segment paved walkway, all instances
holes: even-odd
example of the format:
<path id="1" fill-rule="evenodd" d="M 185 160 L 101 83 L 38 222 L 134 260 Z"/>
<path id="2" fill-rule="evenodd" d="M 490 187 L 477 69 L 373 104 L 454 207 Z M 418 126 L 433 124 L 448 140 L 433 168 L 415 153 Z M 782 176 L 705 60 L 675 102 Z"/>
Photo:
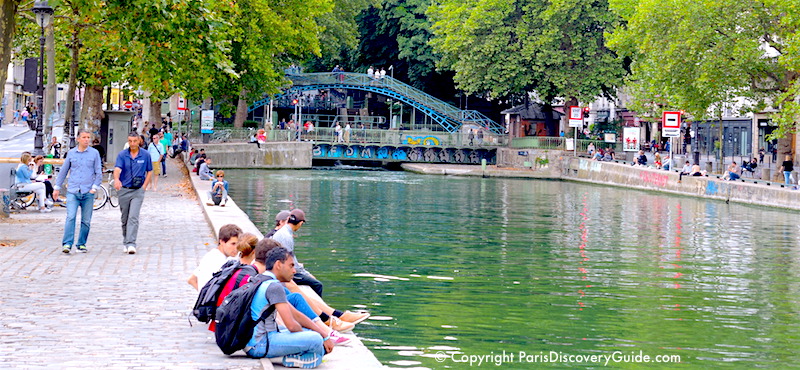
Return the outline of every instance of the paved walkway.
<path id="1" fill-rule="evenodd" d="M 3 316 L 0 322 L 0 360 L 8 366 L 18 368 L 198 369 L 262 369 L 260 361 L 241 357 L 226 357 L 219 351 L 205 325 L 196 323 L 190 328 L 187 317 L 197 295 L 186 281 L 204 253 L 215 246 L 212 232 L 185 177 L 176 172 L 179 162 L 171 160 L 168 164 L 169 177 L 160 179 L 159 192 L 146 192 L 136 255 L 123 255 L 119 209 L 108 206 L 94 213 L 87 254 L 74 253 L 67 255 L 60 252 L 60 245 L 66 209 L 60 208 L 48 214 L 32 213 L 15 214 L 9 219 L 0 219 L 0 279 L 2 286 L 0 300 Z"/>

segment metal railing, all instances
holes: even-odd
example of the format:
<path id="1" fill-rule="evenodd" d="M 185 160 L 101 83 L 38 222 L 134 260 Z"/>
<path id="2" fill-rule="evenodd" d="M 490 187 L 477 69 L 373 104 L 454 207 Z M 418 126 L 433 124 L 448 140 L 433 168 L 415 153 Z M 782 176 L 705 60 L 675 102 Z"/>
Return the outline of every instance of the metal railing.
<path id="1" fill-rule="evenodd" d="M 566 150 L 566 138 L 562 137 L 529 136 L 527 137 L 514 138 L 511 142 L 511 148 L 520 149 L 532 149 L 555 150 Z M 596 149 L 613 147 L 616 152 L 622 152 L 622 142 L 608 143 L 601 140 L 595 140 L 577 139 L 577 152 L 583 154 L 588 152 L 588 147 L 590 143 L 594 143 Z"/>
<path id="2" fill-rule="evenodd" d="M 440 131 L 428 131 L 394 130 L 355 128 L 351 129 L 349 136 L 343 129 L 340 141 L 336 136 L 335 129 L 327 127 L 315 128 L 313 132 L 309 133 L 303 130 L 299 132 L 286 129 L 282 130 L 278 129 L 270 130 L 267 136 L 268 141 L 311 141 L 321 143 L 368 144 L 401 145 L 426 146 L 451 146 L 462 147 L 466 146 L 481 147 L 494 147 L 506 145 L 505 136 L 488 135 L 479 141 L 475 136 L 470 146 L 468 134 L 460 133 L 451 133 Z"/>
<path id="3" fill-rule="evenodd" d="M 420 90 L 412 87 L 393 78 L 388 76 L 380 78 L 360 73 L 333 72 L 328 73 L 293 74 L 288 76 L 292 81 L 294 85 L 291 89 L 300 89 L 304 86 L 328 86 L 332 88 L 345 88 L 349 86 L 378 92 L 406 102 L 413 107 L 432 117 L 449 132 L 456 132 L 462 125 L 471 124 L 486 128 L 497 134 L 502 134 L 505 128 L 476 110 L 463 110 L 455 107 Z M 251 109 L 264 104 L 270 100 L 267 98 L 254 104 Z"/>

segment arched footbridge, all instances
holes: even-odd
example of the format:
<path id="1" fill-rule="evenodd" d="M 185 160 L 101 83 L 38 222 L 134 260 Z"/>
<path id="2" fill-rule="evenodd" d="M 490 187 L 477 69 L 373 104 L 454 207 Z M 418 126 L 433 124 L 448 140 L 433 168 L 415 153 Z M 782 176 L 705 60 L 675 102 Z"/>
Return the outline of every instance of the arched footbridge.
<path id="1" fill-rule="evenodd" d="M 377 79 L 367 74 L 357 73 L 333 72 L 331 73 L 312 73 L 287 75 L 292 82 L 291 86 L 280 94 L 257 101 L 249 107 L 249 112 L 266 105 L 272 100 L 285 95 L 305 91 L 333 89 L 346 89 L 372 92 L 396 99 L 418 110 L 440 125 L 447 132 L 457 132 L 463 125 L 472 125 L 481 127 L 495 134 L 503 135 L 505 128 L 476 110 L 463 110 L 453 106 L 422 91 L 388 76 Z"/>

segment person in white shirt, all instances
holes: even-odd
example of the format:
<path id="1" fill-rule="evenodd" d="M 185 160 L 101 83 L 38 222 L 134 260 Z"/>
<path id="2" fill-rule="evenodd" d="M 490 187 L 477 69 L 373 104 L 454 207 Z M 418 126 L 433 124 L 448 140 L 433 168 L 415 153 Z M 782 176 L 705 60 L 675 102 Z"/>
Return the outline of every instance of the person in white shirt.
<path id="1" fill-rule="evenodd" d="M 238 253 L 237 247 L 238 241 L 242 231 L 238 226 L 232 224 L 228 224 L 221 227 L 218 234 L 218 247 L 206 253 L 193 273 L 190 277 L 187 282 L 198 291 L 202 288 L 225 263 L 230 258 L 235 258 Z"/>

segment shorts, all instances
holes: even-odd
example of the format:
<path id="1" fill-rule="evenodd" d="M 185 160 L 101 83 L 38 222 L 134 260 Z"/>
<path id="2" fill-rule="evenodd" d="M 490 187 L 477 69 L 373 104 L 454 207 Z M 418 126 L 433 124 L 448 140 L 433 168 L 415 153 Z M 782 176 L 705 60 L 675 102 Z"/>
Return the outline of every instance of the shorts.
<path id="1" fill-rule="evenodd" d="M 157 176 L 160 175 L 160 162 L 152 162 L 153 168 L 152 174 L 153 176 Z"/>

